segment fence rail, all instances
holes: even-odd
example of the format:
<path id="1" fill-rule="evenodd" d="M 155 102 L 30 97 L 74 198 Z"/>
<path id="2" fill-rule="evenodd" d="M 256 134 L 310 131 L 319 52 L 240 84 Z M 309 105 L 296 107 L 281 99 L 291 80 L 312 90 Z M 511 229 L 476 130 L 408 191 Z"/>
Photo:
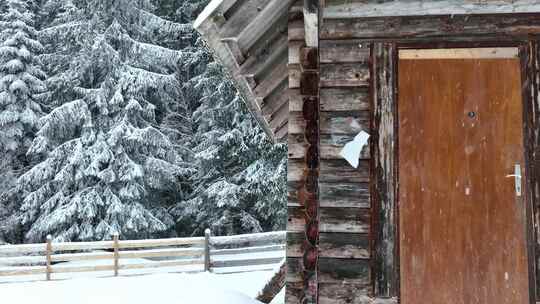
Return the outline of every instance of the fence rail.
<path id="1" fill-rule="evenodd" d="M 285 231 L 275 232 L 229 236 L 211 236 L 208 229 L 203 237 L 133 240 L 119 240 L 118 235 L 113 236 L 113 240 L 109 241 L 75 242 L 64 242 L 54 243 L 49 235 L 45 243 L 0 246 L 0 282 L 6 277 L 33 275 L 44 275 L 41 279 L 49 280 L 54 279 L 54 275 L 64 273 L 107 272 L 115 276 L 122 275 L 124 270 L 175 268 L 168 272 L 197 271 L 210 271 L 220 273 L 247 272 L 245 271 L 272 269 L 284 259 L 285 253 Z M 70 262 L 83 263 L 82 265 L 70 265 Z"/>

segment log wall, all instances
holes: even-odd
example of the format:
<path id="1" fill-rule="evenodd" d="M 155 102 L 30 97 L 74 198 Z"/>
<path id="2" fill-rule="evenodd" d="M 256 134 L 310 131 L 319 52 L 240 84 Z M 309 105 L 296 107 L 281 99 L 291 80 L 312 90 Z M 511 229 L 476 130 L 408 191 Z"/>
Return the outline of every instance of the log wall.
<path id="1" fill-rule="evenodd" d="M 370 125 L 369 78 L 369 44 L 361 45 L 354 41 L 325 39 L 319 42 L 320 103 L 319 122 L 319 177 L 318 181 L 319 195 L 318 283 L 318 303 L 359 303 L 359 296 L 370 294 L 370 244 L 369 237 L 370 221 L 369 170 L 369 146 L 364 147 L 359 167 L 355 170 L 339 154 L 344 145 L 351 140 L 362 130 L 369 132 Z M 289 190 L 287 252 L 288 268 L 286 303 L 300 303 L 305 288 L 302 275 L 302 257 L 305 251 L 305 212 L 300 202 L 306 194 L 301 191 L 304 180 L 305 156 L 310 145 L 306 139 L 306 119 L 302 112 L 304 100 L 301 90 L 302 80 L 302 51 L 304 47 L 302 1 L 300 1 L 289 10 L 289 122 L 288 139 L 289 149 L 288 186 Z"/>
<path id="2" fill-rule="evenodd" d="M 363 240 L 364 256 L 341 257 L 321 252 L 320 260 L 332 261 L 333 286 L 321 279 L 319 283 L 320 303 L 370 303 L 364 296 L 387 298 L 399 296 L 399 269 L 397 235 L 397 211 L 395 203 L 395 169 L 393 152 L 397 144 L 394 134 L 394 106 L 395 98 L 393 84 L 394 61 L 397 47 L 411 47 L 436 48 L 450 45 L 461 47 L 524 45 L 530 43 L 531 53 L 535 52 L 540 30 L 540 14 L 498 14 L 494 15 L 468 15 L 349 18 L 325 19 L 320 30 L 321 56 L 321 224 L 325 223 L 324 213 L 329 210 L 342 213 L 333 223 L 338 227 L 353 226 L 366 228 L 333 231 L 341 238 L 332 238 L 332 243 L 345 236 L 352 237 L 346 241 Z M 371 149 L 365 149 L 358 170 L 354 170 L 337 155 L 343 144 L 362 129 L 371 132 Z M 527 115 L 533 122 L 537 120 L 538 87 L 525 85 L 524 94 L 532 94 L 532 110 Z M 536 199 L 535 207 L 527 216 L 527 226 L 530 231 L 534 226 L 531 212 L 538 221 L 537 187 L 531 185 L 532 197 Z M 529 161 L 537 164 L 537 156 L 530 154 L 537 144 L 537 138 L 528 140 L 533 147 L 529 148 Z M 325 199 L 331 192 L 326 187 L 338 192 L 340 197 L 333 197 L 330 207 Z M 524 78 L 526 83 L 538 80 L 538 73 L 527 72 L 531 80 Z M 531 255 L 538 266 L 538 251 L 530 249 Z M 528 240 L 537 247 L 538 232 Z M 356 194 L 348 196 L 342 189 L 355 190 Z M 536 175 L 537 165 L 531 165 L 529 171 Z M 536 60 L 528 63 L 533 69 L 538 67 Z M 531 124 L 525 127 L 537 130 L 537 126 Z M 531 271 L 538 269 L 532 260 Z M 358 285 L 353 288 L 347 288 L 353 282 Z M 535 286 L 533 274 L 531 286 Z M 324 231 L 321 225 L 321 236 Z M 354 245 L 347 243 L 348 248 Z"/>

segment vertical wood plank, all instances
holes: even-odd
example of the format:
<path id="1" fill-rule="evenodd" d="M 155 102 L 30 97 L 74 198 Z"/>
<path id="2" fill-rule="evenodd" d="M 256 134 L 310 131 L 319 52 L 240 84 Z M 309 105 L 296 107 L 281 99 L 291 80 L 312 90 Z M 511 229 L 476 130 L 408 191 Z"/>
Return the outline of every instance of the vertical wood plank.
<path id="1" fill-rule="evenodd" d="M 205 272 L 209 272 L 211 267 L 210 250 L 210 246 L 211 230 L 207 228 L 205 231 L 205 235 L 204 252 L 204 270 Z"/>
<path id="2" fill-rule="evenodd" d="M 305 37 L 306 45 L 309 47 L 314 47 L 318 48 L 319 42 L 319 0 L 304 0 L 304 9 L 303 7 L 304 17 Z"/>
<path id="3" fill-rule="evenodd" d="M 397 145 L 396 124 L 397 106 L 395 90 L 396 84 L 397 66 L 396 62 L 397 52 L 395 43 L 379 42 L 373 44 L 371 52 L 372 63 L 371 70 L 371 79 L 372 109 L 371 130 L 372 136 L 370 144 L 372 153 L 371 166 L 371 182 L 373 218 L 372 222 L 373 280 L 374 295 L 380 297 L 388 297 L 397 296 L 399 292 L 398 278 L 399 272 L 398 263 L 397 232 L 396 183 L 397 179 L 396 174 L 397 163 L 396 158 Z"/>
<path id="4" fill-rule="evenodd" d="M 114 233 L 113 236 L 113 241 L 114 259 L 114 276 L 118 276 L 119 262 L 119 235 L 118 233 Z"/>
<path id="5" fill-rule="evenodd" d="M 300 78 L 300 70 L 299 65 L 301 48 L 305 46 L 303 14 L 303 0 L 297 0 L 294 5 L 289 8 L 288 30 L 289 50 L 289 54 L 298 53 L 297 61 L 294 56 L 289 56 L 288 73 L 289 71 L 289 92 L 298 92 L 289 96 L 294 96 L 298 106 L 295 108 L 289 106 L 289 121 L 292 114 L 302 111 L 303 103 L 303 99 L 299 90 L 291 90 L 291 88 L 299 88 Z M 297 233 L 291 232 L 296 229 L 296 223 L 305 221 L 303 219 L 294 217 L 289 214 L 287 225 L 287 244 L 298 243 L 299 250 L 295 253 L 290 252 L 288 245 L 286 260 L 287 267 L 285 301 L 287 303 L 301 303 L 304 293 L 304 284 L 302 281 L 301 257 L 304 250 L 305 233 L 302 230 Z M 301 190 L 303 184 L 295 174 L 291 176 L 291 171 L 290 166 L 293 159 L 289 153 L 288 160 L 288 166 L 289 168 L 287 178 L 289 189 L 288 202 L 288 206 L 295 206 L 299 204 L 298 198 L 300 193 L 305 193 Z M 301 148 L 306 151 L 310 144 L 306 140 L 304 134 L 305 124 L 303 120 L 298 122 L 298 133 L 304 140 Z M 288 124 L 288 134 L 290 134 L 294 125 Z M 293 142 L 289 135 L 288 140 L 289 147 Z"/>
<path id="6" fill-rule="evenodd" d="M 528 175 L 532 178 L 531 183 L 531 188 L 533 191 L 532 199 L 533 203 L 533 225 L 535 229 L 534 238 L 535 264 L 535 297 L 538 301 L 540 294 L 540 229 L 539 225 L 540 221 L 540 165 L 540 100 L 540 44 L 539 40 L 534 40 L 529 43 L 529 52 L 531 67 L 529 73 L 529 78 L 531 82 L 530 87 L 530 103 L 532 107 L 532 119 L 534 131 L 534 138 L 532 142 L 533 145 L 529 153 L 533 153 L 532 162 L 532 172 Z"/>
<path id="7" fill-rule="evenodd" d="M 51 235 L 47 235 L 46 240 L 46 279 L 48 282 L 51 278 L 51 274 L 52 270 L 51 266 L 52 244 L 52 237 Z"/>
<path id="8" fill-rule="evenodd" d="M 539 143 L 540 137 L 538 116 L 539 112 L 538 97 L 539 84 L 538 47 L 538 41 L 532 40 L 525 46 L 520 47 L 521 70 L 522 75 L 524 135 L 525 140 L 524 145 L 525 149 L 526 175 L 526 221 L 527 243 L 529 268 L 530 300 L 535 301 L 540 293 L 540 285 L 538 269 L 539 262 L 538 249 L 538 220 L 539 184 L 539 165 L 540 161 L 539 157 L 540 147 Z"/>

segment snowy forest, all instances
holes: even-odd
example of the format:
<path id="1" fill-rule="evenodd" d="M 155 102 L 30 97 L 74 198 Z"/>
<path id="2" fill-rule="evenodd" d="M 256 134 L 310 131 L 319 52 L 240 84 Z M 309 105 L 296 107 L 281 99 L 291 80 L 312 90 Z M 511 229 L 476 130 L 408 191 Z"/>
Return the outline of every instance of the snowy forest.
<path id="1" fill-rule="evenodd" d="M 55 241 L 76 241 L 109 239 L 117 231 L 124 239 L 202 235 L 205 228 L 211 228 L 213 234 L 224 235 L 284 229 L 286 220 L 286 144 L 273 144 L 257 125 L 229 80 L 190 24 L 207 4 L 209 0 L 1 0 L 0 8 L 0 240 L 12 243 L 42 242 L 49 233 Z"/>

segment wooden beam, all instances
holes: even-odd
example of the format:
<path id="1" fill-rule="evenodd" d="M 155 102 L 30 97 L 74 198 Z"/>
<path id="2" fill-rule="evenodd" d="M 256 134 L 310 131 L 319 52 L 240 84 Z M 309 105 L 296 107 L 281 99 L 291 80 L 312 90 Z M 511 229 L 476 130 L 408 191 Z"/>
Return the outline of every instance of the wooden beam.
<path id="1" fill-rule="evenodd" d="M 358 18 L 382 16 L 399 16 L 461 14 L 483 14 L 540 12 L 540 3 L 535 0 L 495 1 L 446 0 L 442 1 L 387 1 L 343 0 L 326 0 L 326 5 L 324 11 L 324 18 L 331 19 Z"/>
<path id="2" fill-rule="evenodd" d="M 306 46 L 311 47 L 318 47 L 319 43 L 319 38 L 318 40 L 319 32 L 319 4 L 320 6 L 319 0 L 304 0 L 304 6 L 303 8 L 304 18 L 305 36 Z"/>
<path id="3" fill-rule="evenodd" d="M 402 59 L 489 59 L 518 58 L 519 52 L 518 48 L 512 47 L 505 48 L 468 48 L 446 49 L 408 49 L 399 51 L 399 58 Z"/>
<path id="4" fill-rule="evenodd" d="M 410 42 L 422 40 L 431 42 L 444 41 L 449 42 L 453 41 L 468 42 L 467 47 L 471 47 L 470 43 L 485 40 L 498 41 L 502 42 L 519 38 L 526 41 L 529 37 L 540 35 L 540 14 L 493 14 L 489 15 L 449 15 L 427 16 L 410 16 L 380 17 L 357 19 L 341 19 L 337 20 L 331 19 L 325 20 L 320 32 L 320 39 L 327 40 L 347 39 L 384 40 L 406 40 Z"/>
<path id="5" fill-rule="evenodd" d="M 375 296 L 386 297 L 398 296 L 399 292 L 399 278 L 397 226 L 398 220 L 396 201 L 397 185 L 395 152 L 398 150 L 395 118 L 396 106 L 395 88 L 396 84 L 397 50 L 395 43 L 374 43 L 372 50 L 372 65 L 371 69 L 372 77 L 372 97 L 373 107 L 371 132 L 372 136 L 371 141 L 372 168 L 370 178 L 371 182 L 373 231 L 372 236 L 374 291 Z"/>

